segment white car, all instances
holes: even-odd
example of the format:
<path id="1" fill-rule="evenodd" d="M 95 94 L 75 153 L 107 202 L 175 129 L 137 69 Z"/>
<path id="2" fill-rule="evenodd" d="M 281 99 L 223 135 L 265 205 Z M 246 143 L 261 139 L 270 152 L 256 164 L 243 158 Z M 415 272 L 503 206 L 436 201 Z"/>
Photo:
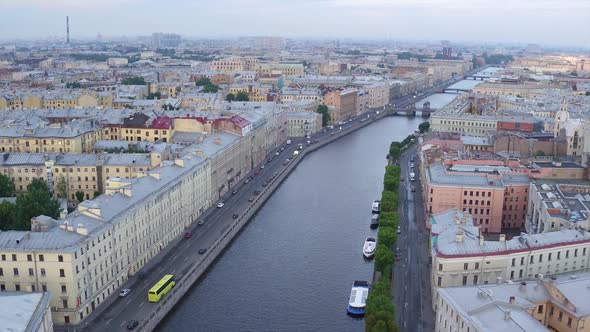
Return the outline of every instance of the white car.
<path id="1" fill-rule="evenodd" d="M 275 152 L 275 156 L 278 156 L 280 154 L 277 150 L 277 152 Z"/>
<path id="2" fill-rule="evenodd" d="M 397 228 L 397 234 L 400 234 L 401 232 L 401 228 L 399 225 Z"/>
<path id="3" fill-rule="evenodd" d="M 129 289 L 122 289 L 119 294 L 120 297 L 125 297 L 129 294 L 131 290 Z"/>
<path id="4" fill-rule="evenodd" d="M 217 205 L 217 208 L 221 208 L 225 205 L 224 204 L 223 202 L 219 202 Z"/>

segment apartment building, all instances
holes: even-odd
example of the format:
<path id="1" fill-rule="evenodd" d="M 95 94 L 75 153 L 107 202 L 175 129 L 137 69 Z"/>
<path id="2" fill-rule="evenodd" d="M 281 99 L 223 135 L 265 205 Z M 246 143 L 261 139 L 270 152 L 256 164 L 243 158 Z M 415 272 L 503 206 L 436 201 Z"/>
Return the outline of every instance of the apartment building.
<path id="1" fill-rule="evenodd" d="M 484 240 L 480 226 L 474 224 L 471 216 L 458 210 L 449 210 L 442 213 L 431 216 L 431 236 L 432 276 L 431 281 L 434 292 L 439 288 L 488 284 L 506 281 L 520 281 L 529 279 L 539 275 L 554 275 L 562 273 L 576 273 L 588 271 L 590 262 L 590 233 L 584 230 L 569 229 L 539 234 L 524 234 L 508 239 L 502 234 L 498 240 Z"/>
<path id="2" fill-rule="evenodd" d="M 518 96 L 526 98 L 533 98 L 533 97 L 546 94 L 543 90 L 548 89 L 554 89 L 555 87 L 548 84 L 511 84 L 495 82 L 485 82 L 480 84 L 479 84 L 472 89 L 472 92 L 476 94 L 480 94 L 496 96 Z"/>
<path id="3" fill-rule="evenodd" d="M 543 180 L 538 180 L 530 184 L 530 192 L 525 226 L 528 233 L 545 233 L 563 229 L 579 229 L 590 230 L 590 185 L 586 182 L 579 181 L 565 182 L 561 183 L 557 181 Z"/>
<path id="4" fill-rule="evenodd" d="M 0 98 L 0 110 L 29 109 L 64 109 L 78 107 L 87 107 L 108 106 L 108 100 L 104 100 L 97 92 L 88 90 L 57 89 L 48 91 L 35 89 L 27 90 L 14 90 L 0 91 L 5 95 Z"/>
<path id="5" fill-rule="evenodd" d="M 332 106 L 334 107 L 330 112 L 330 123 L 336 123 L 347 120 L 354 116 L 357 112 L 356 111 L 357 101 L 356 101 L 358 90 L 349 88 L 347 89 L 337 89 L 328 91 L 324 94 L 324 98 L 323 103 L 328 106 Z"/>
<path id="6" fill-rule="evenodd" d="M 588 273 L 573 275 L 547 276 L 540 275 L 534 279 L 515 284 L 508 283 L 461 287 L 439 288 L 436 294 L 436 303 L 435 332 L 453 331 L 462 332 L 520 331 L 525 332 L 549 331 L 570 332 L 580 332 L 589 330 L 590 308 L 587 298 L 589 294 L 586 286 L 590 281 L 590 277 Z"/>
<path id="7" fill-rule="evenodd" d="M 122 123 L 113 123 L 105 125 L 102 130 L 102 135 L 104 139 L 119 140 L 124 140 L 132 142 L 155 142 L 160 141 L 165 142 L 169 142 L 170 138 L 173 134 L 172 126 L 173 120 L 166 116 L 161 116 L 151 117 L 143 113 L 136 113 L 123 119 Z"/>
<path id="8" fill-rule="evenodd" d="M 101 137 L 100 129 L 93 122 L 85 121 L 73 121 L 68 124 L 53 124 L 47 125 L 43 124 L 27 126 L 4 127 L 0 128 L 0 152 L 18 152 L 37 153 L 41 152 L 48 153 L 77 153 L 92 152 L 94 145 Z"/>
<path id="9" fill-rule="evenodd" d="M 263 75 L 278 74 L 286 76 L 284 77 L 297 76 L 301 76 L 305 75 L 303 63 L 289 62 L 259 62 L 254 65 L 256 71 L 258 75 Z"/>
<path id="10" fill-rule="evenodd" d="M 525 175 L 513 174 L 510 168 L 497 165 L 457 164 L 449 166 L 441 163 L 436 163 L 425 168 L 424 176 L 425 196 L 426 200 L 425 205 L 427 213 L 434 214 L 440 213 L 449 209 L 458 209 L 473 215 L 474 223 L 480 226 L 485 233 L 500 233 L 502 228 L 523 228 L 527 209 L 530 178 Z M 427 220 L 427 227 L 431 226 Z"/>
<path id="11" fill-rule="evenodd" d="M 279 102 L 284 103 L 293 103 L 301 101 L 314 101 L 319 102 L 323 101 L 323 96 L 321 90 L 314 88 L 303 88 L 299 89 L 291 88 L 285 88 L 280 91 Z"/>
<path id="12" fill-rule="evenodd" d="M 472 136 L 486 136 L 497 131 L 497 118 L 492 116 L 486 116 L 466 114 L 439 114 L 440 111 L 432 114 L 431 117 L 431 130 L 434 131 L 457 132 Z"/>
<path id="13" fill-rule="evenodd" d="M 240 92 L 244 92 L 247 93 L 249 97 L 249 101 L 263 102 L 267 101 L 269 92 L 274 89 L 273 88 L 272 84 L 252 83 L 236 83 L 231 85 L 229 89 L 229 93 L 236 95 Z"/>
<path id="14" fill-rule="evenodd" d="M 230 72 L 251 71 L 256 69 L 256 64 L 258 63 L 258 59 L 251 57 L 231 57 L 213 61 L 210 66 L 210 70 L 222 72 Z"/>
<path id="15" fill-rule="evenodd" d="M 304 137 L 316 133 L 320 131 L 322 127 L 322 115 L 318 113 L 314 112 L 287 112 L 288 126 L 288 137 Z"/>
<path id="16" fill-rule="evenodd" d="M 117 288 L 178 235 L 211 205 L 211 162 L 192 154 L 188 154 L 149 172 L 142 173 L 140 178 L 111 180 L 104 194 L 94 199 L 83 202 L 63 220 L 58 221 L 45 216 L 33 218 L 31 231 L 12 231 L 0 232 L 0 257 L 2 269 L 0 276 L 0 290 L 19 291 L 33 292 L 39 290 L 52 293 L 51 306 L 53 321 L 58 324 L 78 324 L 109 296 L 117 293 Z"/>

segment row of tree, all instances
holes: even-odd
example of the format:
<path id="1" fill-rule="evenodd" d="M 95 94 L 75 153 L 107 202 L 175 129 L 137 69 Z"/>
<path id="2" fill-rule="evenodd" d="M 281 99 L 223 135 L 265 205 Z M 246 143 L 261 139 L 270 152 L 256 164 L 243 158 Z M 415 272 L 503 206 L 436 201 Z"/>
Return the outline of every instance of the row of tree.
<path id="1" fill-rule="evenodd" d="M 245 102 L 249 101 L 249 96 L 247 92 L 243 91 L 240 91 L 236 94 L 230 93 L 225 97 L 226 101 L 240 101 Z"/>
<path id="2" fill-rule="evenodd" d="M 390 144 L 389 153 L 390 160 L 394 160 L 392 161 L 398 160 L 400 155 L 403 151 L 409 147 L 409 145 L 415 141 L 415 135 L 411 134 L 412 135 L 408 135 L 402 142 L 395 141 Z"/>
<path id="3" fill-rule="evenodd" d="M 323 127 L 327 126 L 330 120 L 330 116 L 328 106 L 324 105 L 325 104 L 321 104 L 319 105 L 318 106 L 316 112 L 321 114 L 322 116 L 322 125 Z"/>
<path id="4" fill-rule="evenodd" d="M 195 82 L 196 86 L 202 86 L 202 92 L 207 93 L 217 93 L 219 90 L 219 86 L 216 85 L 212 83 L 210 79 L 206 77 L 201 77 L 200 79 Z"/>
<path id="5" fill-rule="evenodd" d="M 4 231 L 9 230 L 30 230 L 31 224 L 31 218 L 41 215 L 45 215 L 55 218 L 59 218 L 60 209 L 59 202 L 53 198 L 46 182 L 40 179 L 35 179 L 28 185 L 26 193 L 20 194 L 16 197 L 16 202 L 4 201 L 0 204 L 0 230 Z M 13 197 L 15 192 L 14 182 L 7 176 L 0 174 L 0 194 L 4 197 Z"/>
<path id="6" fill-rule="evenodd" d="M 398 195 L 400 172 L 400 167 L 395 165 L 386 166 L 384 181 L 384 188 L 381 198 L 381 212 L 379 218 L 379 228 L 377 240 L 377 246 L 374 261 L 374 269 L 378 272 L 379 278 L 373 285 L 368 297 L 365 310 L 365 321 L 366 331 L 370 332 L 377 331 L 382 332 L 395 331 L 399 330 L 395 320 L 394 311 L 394 307 L 391 296 L 391 278 L 394 259 L 394 245 L 397 238 L 397 229 L 399 220 L 398 207 Z M 399 147 L 398 152 L 391 156 L 396 159 L 399 158 Z M 394 142 L 396 147 L 401 142 Z"/>
<path id="7" fill-rule="evenodd" d="M 124 85 L 144 85 L 148 84 L 146 83 L 144 78 L 140 76 L 134 76 L 130 77 L 127 77 L 123 79 L 121 83 Z"/>

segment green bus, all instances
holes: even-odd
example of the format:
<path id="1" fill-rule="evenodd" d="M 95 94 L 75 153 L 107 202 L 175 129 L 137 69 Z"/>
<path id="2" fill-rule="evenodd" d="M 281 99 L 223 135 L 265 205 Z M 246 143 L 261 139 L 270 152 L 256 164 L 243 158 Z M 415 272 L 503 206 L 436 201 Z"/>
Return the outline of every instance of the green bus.
<path id="1" fill-rule="evenodd" d="M 162 279 L 157 282 L 148 292 L 148 301 L 153 302 L 158 302 L 162 296 L 168 293 L 175 285 L 174 275 L 165 275 Z"/>

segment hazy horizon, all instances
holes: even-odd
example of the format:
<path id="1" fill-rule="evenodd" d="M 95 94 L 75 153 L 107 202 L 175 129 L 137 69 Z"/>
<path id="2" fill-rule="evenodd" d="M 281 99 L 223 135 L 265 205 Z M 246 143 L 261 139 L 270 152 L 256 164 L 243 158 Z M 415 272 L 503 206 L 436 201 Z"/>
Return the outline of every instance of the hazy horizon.
<path id="1" fill-rule="evenodd" d="M 502 5 L 482 0 L 300 0 L 294 3 L 286 3 L 280 0 L 223 0 L 207 3 L 201 1 L 171 0 L 165 2 L 149 0 L 0 0 L 6 18 L 0 22 L 0 39 L 40 39 L 57 36 L 65 36 L 65 17 L 69 15 L 71 39 L 88 39 L 100 34 L 106 37 L 148 35 L 154 32 L 172 32 L 188 37 L 200 38 L 210 37 L 227 38 L 250 35 L 265 36 L 281 36 L 289 38 L 325 38 L 391 40 L 420 40 L 427 41 L 446 40 L 462 42 L 477 41 L 514 44 L 536 43 L 545 45 L 590 47 L 590 0 L 570 0 L 565 4 L 559 1 L 539 0 L 521 0 Z"/>

